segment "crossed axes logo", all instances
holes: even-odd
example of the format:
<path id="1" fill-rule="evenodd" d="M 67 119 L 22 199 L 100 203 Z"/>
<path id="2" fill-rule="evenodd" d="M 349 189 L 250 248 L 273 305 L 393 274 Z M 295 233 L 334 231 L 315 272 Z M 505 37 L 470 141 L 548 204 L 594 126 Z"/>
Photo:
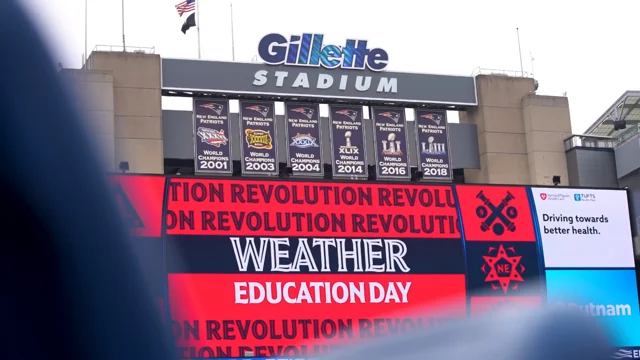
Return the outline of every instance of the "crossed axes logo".
<path id="1" fill-rule="evenodd" d="M 507 191 L 506 195 L 497 206 L 488 199 L 482 190 L 475 196 L 484 204 L 478 206 L 476 209 L 476 214 L 482 221 L 480 227 L 483 232 L 487 232 L 490 228 L 495 235 L 500 236 L 504 234 L 505 230 L 511 232 L 515 232 L 516 228 L 514 221 L 518 216 L 517 208 L 508 205 L 515 198 L 511 193 Z"/>

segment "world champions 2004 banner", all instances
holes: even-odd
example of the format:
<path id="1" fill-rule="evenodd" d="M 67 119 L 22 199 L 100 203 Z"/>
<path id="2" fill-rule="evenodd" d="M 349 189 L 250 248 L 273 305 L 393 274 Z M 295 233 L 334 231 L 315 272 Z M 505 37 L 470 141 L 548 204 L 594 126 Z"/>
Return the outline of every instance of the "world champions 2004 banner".
<path id="1" fill-rule="evenodd" d="M 574 308 L 600 319 L 612 332 L 612 343 L 621 357 L 640 345 L 640 313 L 626 191 L 607 190 L 470 185 L 457 186 L 210 179 L 196 179 L 114 175 L 112 185 L 145 272 L 172 327 L 179 358 L 243 358 L 249 351 L 257 358 L 308 358 L 331 352 L 350 342 L 371 341 L 384 337 L 442 325 L 502 309 L 528 309 L 550 304 Z"/>
<path id="2" fill-rule="evenodd" d="M 288 159 L 288 163 L 292 170 L 293 175 L 320 176 L 324 176 L 324 163 L 322 157 L 322 143 L 320 126 L 319 107 L 317 104 L 309 104 L 285 103 L 286 126 L 288 143 L 287 149 Z"/>

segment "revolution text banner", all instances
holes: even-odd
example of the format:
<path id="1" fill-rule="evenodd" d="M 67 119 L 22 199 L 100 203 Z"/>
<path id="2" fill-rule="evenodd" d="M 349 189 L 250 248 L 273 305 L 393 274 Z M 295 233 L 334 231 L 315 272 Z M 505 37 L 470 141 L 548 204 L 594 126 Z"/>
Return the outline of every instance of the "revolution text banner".
<path id="1" fill-rule="evenodd" d="M 347 341 L 373 338 L 442 324 L 466 316 L 465 265 L 453 192 L 451 186 L 423 186 L 334 183 L 173 179 L 170 184 L 167 218 L 167 269 L 173 329 L 181 357 L 243 357 L 246 351 L 253 351 L 255 356 L 311 356 L 328 352 Z M 447 301 L 451 308 L 442 312 L 434 304 Z"/>

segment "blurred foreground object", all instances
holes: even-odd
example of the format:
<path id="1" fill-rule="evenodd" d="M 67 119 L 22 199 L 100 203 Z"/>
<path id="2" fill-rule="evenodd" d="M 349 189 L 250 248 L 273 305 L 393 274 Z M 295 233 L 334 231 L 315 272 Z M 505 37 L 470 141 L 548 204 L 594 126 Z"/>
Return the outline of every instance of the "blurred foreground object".
<path id="1" fill-rule="evenodd" d="M 329 360 L 387 360 L 391 359 L 414 360 L 460 360 L 464 359 L 485 360 L 593 360 L 611 359 L 612 352 L 604 331 L 595 320 L 581 313 L 557 308 L 551 308 L 538 311 L 493 313 L 484 317 L 461 321 L 450 326 L 442 327 L 426 331 L 420 331 L 403 336 L 386 338 L 348 348 L 324 359 Z"/>
<path id="2" fill-rule="evenodd" d="M 0 299 L 0 319 L 7 328 L 0 342 L 0 359 L 46 359 L 50 358 L 112 360 L 173 359 L 174 351 L 157 309 L 150 296 L 148 288 L 135 264 L 130 244 L 105 177 L 68 95 L 68 90 L 61 85 L 56 66 L 35 28 L 15 1 L 1 1 L 0 6 L 0 35 L 6 56 L 0 57 L 0 119 L 0 160 L 4 166 L 0 170 L 0 201 L 5 209 L 0 224 L 5 232 L 0 253 L 0 272 L 2 287 Z"/>

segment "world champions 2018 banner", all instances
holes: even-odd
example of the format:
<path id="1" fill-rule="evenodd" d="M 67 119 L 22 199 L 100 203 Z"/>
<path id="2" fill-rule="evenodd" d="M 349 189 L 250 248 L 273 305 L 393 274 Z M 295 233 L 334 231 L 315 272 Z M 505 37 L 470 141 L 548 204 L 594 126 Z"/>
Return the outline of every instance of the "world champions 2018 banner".
<path id="1" fill-rule="evenodd" d="M 452 186 L 298 181 L 173 178 L 123 175 L 113 177 L 113 188 L 144 264 L 142 269 L 154 283 L 154 290 L 171 326 L 180 358 L 240 358 L 250 353 L 257 358 L 307 358 L 329 353 L 347 344 L 439 326 L 505 308 L 526 309 L 552 304 L 577 309 L 602 320 L 612 332 L 612 340 L 619 357 L 640 347 L 640 313 L 626 191 L 608 190 L 472 185 Z"/>

